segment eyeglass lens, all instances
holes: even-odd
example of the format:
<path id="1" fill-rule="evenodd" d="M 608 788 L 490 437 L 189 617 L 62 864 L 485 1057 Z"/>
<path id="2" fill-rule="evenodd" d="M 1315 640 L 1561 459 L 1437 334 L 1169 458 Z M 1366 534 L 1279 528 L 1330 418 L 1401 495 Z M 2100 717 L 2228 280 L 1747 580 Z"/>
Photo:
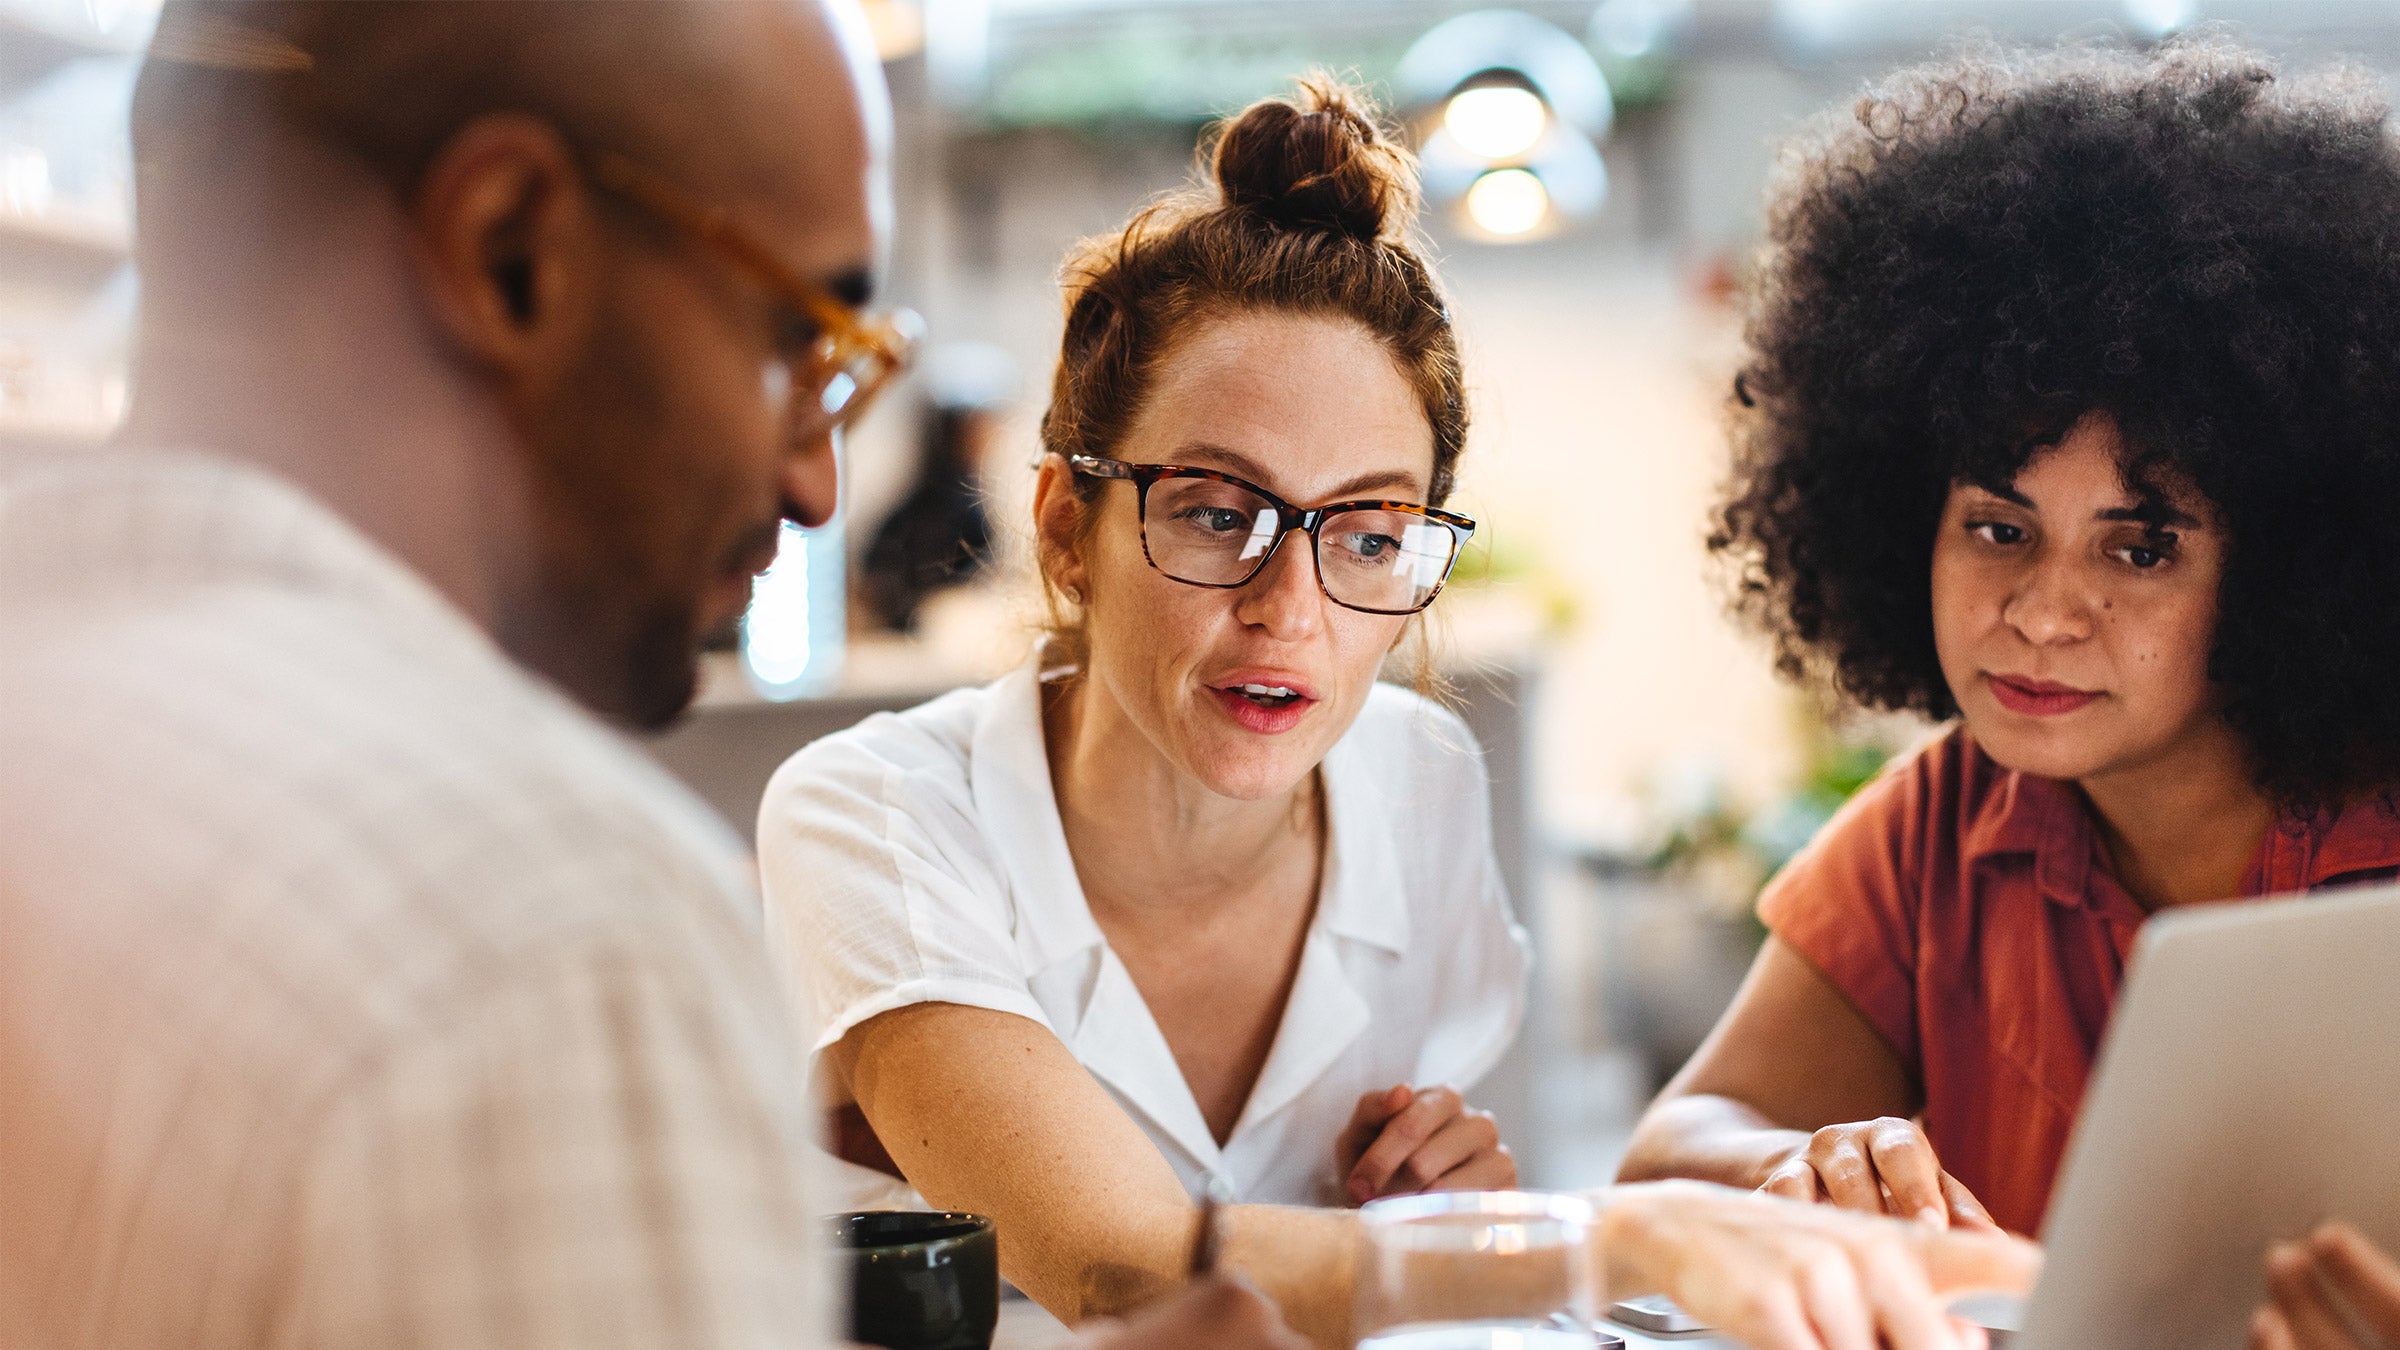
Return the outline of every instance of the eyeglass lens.
<path id="1" fill-rule="evenodd" d="M 1145 516 L 1145 543 L 1154 566 L 1174 579 L 1212 586 L 1236 586 L 1252 576 L 1292 523 L 1266 499 L 1241 487 L 1211 479 L 1170 477 L 1157 480 L 1150 489 Z M 1450 528 L 1409 512 L 1355 508 L 1324 518 L 1318 531 L 1317 563 L 1324 590 L 1337 603 L 1364 610 L 1403 612 L 1421 608 L 1438 591 L 1450 567 L 1458 542 Z"/>

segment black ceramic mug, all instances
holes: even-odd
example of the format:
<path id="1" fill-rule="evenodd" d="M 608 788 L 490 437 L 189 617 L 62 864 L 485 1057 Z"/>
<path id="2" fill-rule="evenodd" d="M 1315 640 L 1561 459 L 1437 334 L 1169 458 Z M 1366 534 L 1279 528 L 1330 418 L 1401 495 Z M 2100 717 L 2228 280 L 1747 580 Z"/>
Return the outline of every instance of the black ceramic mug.
<path id="1" fill-rule="evenodd" d="M 989 1350 L 998 1314 L 997 1238 L 991 1221 L 983 1216 L 957 1212 L 870 1211 L 840 1215 L 830 1221 L 832 1242 L 847 1270 L 851 1299 L 850 1340 L 893 1350 Z"/>

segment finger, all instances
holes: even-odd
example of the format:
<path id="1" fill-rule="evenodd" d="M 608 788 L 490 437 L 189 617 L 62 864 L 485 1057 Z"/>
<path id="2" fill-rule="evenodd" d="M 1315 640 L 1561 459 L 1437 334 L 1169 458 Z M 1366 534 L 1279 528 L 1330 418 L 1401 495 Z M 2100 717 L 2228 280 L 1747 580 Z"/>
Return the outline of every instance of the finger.
<path id="1" fill-rule="evenodd" d="M 2322 1225 L 2309 1239 L 2309 1250 L 2322 1277 L 2376 1335 L 2389 1344 L 2400 1347 L 2400 1264 L 2391 1259 L 2355 1228 L 2342 1222 Z"/>
<path id="2" fill-rule="evenodd" d="M 1826 1350 L 1825 1343 L 1812 1325 L 1797 1289 L 1782 1284 L 1744 1299 L 1723 1314 L 1687 1303 L 1687 1308 L 1702 1319 L 1719 1325 L 1733 1340 L 1754 1350 Z"/>
<path id="3" fill-rule="evenodd" d="M 1464 1110 L 1463 1099 L 1452 1089 L 1434 1088 L 1417 1093 L 1415 1099 L 1383 1125 L 1378 1135 L 1347 1175 L 1347 1190 L 1360 1204 L 1383 1193 L 1403 1163 L 1443 1125 Z"/>
<path id="4" fill-rule="evenodd" d="M 1997 1233 L 2003 1231 L 1987 1210 L 1965 1185 L 1945 1171 L 1940 1176 L 1941 1188 L 1951 1220 L 1959 1226 Z"/>
<path id="5" fill-rule="evenodd" d="M 1347 1176 L 1387 1121 L 1413 1100 L 1413 1090 L 1403 1083 L 1382 1091 L 1362 1094 L 1355 1107 L 1352 1117 L 1336 1140 L 1337 1174 Z"/>
<path id="6" fill-rule="evenodd" d="M 1807 1203 L 1816 1203 L 1822 1196 L 1816 1172 L 1804 1162 L 1795 1160 L 1776 1169 L 1758 1189 L 1760 1193 Z"/>
<path id="7" fill-rule="evenodd" d="M 1980 1325 L 1952 1315 L 1949 1319 L 1951 1330 L 1964 1350 L 1990 1350 L 1991 1339 L 1989 1330 Z"/>
<path id="8" fill-rule="evenodd" d="M 1849 1129 L 1820 1131 L 1806 1154 L 1829 1201 L 1841 1208 L 1876 1214 L 1885 1213 L 1880 1183 L 1857 1130 Z"/>
<path id="9" fill-rule="evenodd" d="M 1915 1251 L 1896 1240 L 1877 1236 L 1862 1256 L 1860 1281 L 1875 1312 L 1877 1325 L 1892 1350 L 1955 1350 L 1959 1342 L 1949 1314 L 1927 1278 L 1926 1271 Z"/>
<path id="10" fill-rule="evenodd" d="M 2297 1243 L 2284 1242 L 2271 1247 L 2266 1261 L 2266 1282 L 2269 1293 L 2299 1346 L 2307 1350 L 2352 1350 L 2356 1343 L 2325 1296 L 2317 1277 L 2315 1265 L 2306 1248 Z"/>
<path id="11" fill-rule="evenodd" d="M 1475 1156 L 1440 1177 L 1424 1189 L 1434 1191 L 1479 1190 L 1507 1190 L 1516 1188 L 1519 1180 L 1518 1171 L 1512 1154 L 1504 1143 Z"/>
<path id="12" fill-rule="evenodd" d="M 2042 1269 L 2043 1253 L 2037 1245 L 2009 1234 L 1954 1228 L 1947 1233 L 1927 1234 L 1921 1253 L 1933 1290 L 1945 1296 L 1974 1292 L 1995 1292 L 2019 1295 L 2029 1294 Z"/>
<path id="13" fill-rule="evenodd" d="M 1891 1198 L 1891 1213 L 1923 1219 L 1940 1228 L 1948 1228 L 1949 1208 L 1941 1187 L 1942 1174 L 1929 1141 L 1913 1121 L 1888 1118 L 1876 1122 L 1866 1135 L 1866 1148 L 1871 1164 Z"/>
<path id="14" fill-rule="evenodd" d="M 1802 1297 L 1811 1322 L 1827 1350 L 1878 1350 L 1873 1321 L 1853 1264 L 1836 1248 L 1828 1247 L 1805 1264 L 1799 1273 Z"/>
<path id="15" fill-rule="evenodd" d="M 1496 1124 L 1488 1113 L 1464 1111 L 1444 1124 L 1401 1163 L 1382 1193 L 1387 1195 L 1425 1190 L 1439 1177 L 1480 1154 L 1498 1147 L 1500 1140 Z"/>
<path id="16" fill-rule="evenodd" d="M 2249 1350 L 2299 1350 L 2290 1328 L 2278 1308 L 2271 1304 L 2258 1309 L 2254 1314 L 2249 1329 Z"/>

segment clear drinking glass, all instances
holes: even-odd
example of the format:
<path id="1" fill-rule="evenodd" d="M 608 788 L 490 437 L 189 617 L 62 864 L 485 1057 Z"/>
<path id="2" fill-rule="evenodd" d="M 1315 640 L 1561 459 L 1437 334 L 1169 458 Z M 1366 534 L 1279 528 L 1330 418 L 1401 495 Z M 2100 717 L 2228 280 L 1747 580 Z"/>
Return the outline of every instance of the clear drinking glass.
<path id="1" fill-rule="evenodd" d="M 1578 1197 L 1530 1192 L 1436 1192 L 1375 1201 L 1362 1208 L 1362 1246 L 1355 1320 L 1360 1350 L 1591 1350 L 1598 1275 L 1593 1250 L 1594 1205 Z"/>

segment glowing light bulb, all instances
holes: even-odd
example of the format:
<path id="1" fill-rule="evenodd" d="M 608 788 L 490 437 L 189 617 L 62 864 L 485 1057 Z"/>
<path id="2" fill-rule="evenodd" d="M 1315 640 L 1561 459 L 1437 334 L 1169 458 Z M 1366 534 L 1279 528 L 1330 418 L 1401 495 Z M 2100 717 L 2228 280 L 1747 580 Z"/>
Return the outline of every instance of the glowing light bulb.
<path id="1" fill-rule="evenodd" d="M 2195 0 L 2126 0 L 2125 11 L 2135 26 L 2152 36 L 2162 37 L 2188 26 L 2196 16 L 2197 6 Z"/>
<path id="2" fill-rule="evenodd" d="M 1466 90 L 1451 97 L 1444 112 L 1444 125 L 1452 137 L 1471 153 L 1489 160 L 1506 160 L 1521 154 L 1537 143 L 1550 117 L 1542 98 L 1517 85 L 1489 85 Z"/>
<path id="3" fill-rule="evenodd" d="M 1503 237 L 1524 234 L 1542 223 L 1550 209 L 1550 195 L 1539 176 L 1520 167 L 1489 171 L 1478 177 L 1465 194 L 1465 208 L 1472 223 L 1489 233 Z"/>

